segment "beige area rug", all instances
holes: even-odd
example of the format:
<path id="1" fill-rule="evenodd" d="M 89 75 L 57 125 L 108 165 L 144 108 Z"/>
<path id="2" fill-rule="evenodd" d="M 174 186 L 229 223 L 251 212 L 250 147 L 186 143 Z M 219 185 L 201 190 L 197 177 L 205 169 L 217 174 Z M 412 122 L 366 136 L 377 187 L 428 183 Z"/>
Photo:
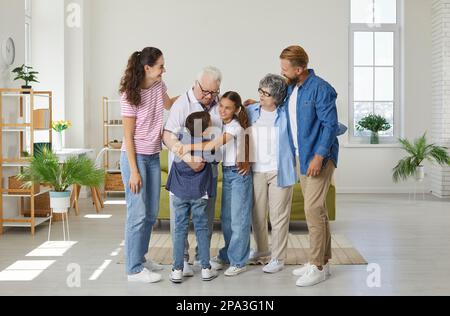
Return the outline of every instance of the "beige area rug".
<path id="1" fill-rule="evenodd" d="M 331 263 L 334 265 L 365 265 L 368 263 L 361 254 L 350 243 L 343 235 L 332 235 L 332 258 Z M 171 235 L 167 233 L 153 233 L 150 244 L 150 251 L 146 256 L 156 262 L 166 265 L 172 264 L 172 242 Z M 299 265 L 308 262 L 309 244 L 309 235 L 289 234 L 286 265 Z M 219 233 L 214 233 L 211 242 L 211 256 L 216 256 L 219 250 L 224 244 L 223 234 Z M 188 237 L 190 245 L 190 256 L 192 262 L 195 252 L 196 241 L 194 233 L 190 233 Z M 116 263 L 123 264 L 124 260 L 122 256 Z"/>

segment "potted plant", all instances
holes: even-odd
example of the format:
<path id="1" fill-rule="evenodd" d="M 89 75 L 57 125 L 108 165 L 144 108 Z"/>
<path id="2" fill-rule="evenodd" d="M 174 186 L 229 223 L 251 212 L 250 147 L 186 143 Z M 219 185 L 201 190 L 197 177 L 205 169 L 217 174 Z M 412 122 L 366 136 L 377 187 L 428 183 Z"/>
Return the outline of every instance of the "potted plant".
<path id="1" fill-rule="evenodd" d="M 383 117 L 379 115 L 370 114 L 359 121 L 356 127 L 358 131 L 363 131 L 367 130 L 371 132 L 370 144 L 379 144 L 379 136 L 378 132 L 387 131 L 392 128 L 388 121 Z"/>
<path id="2" fill-rule="evenodd" d="M 421 137 L 413 142 L 413 143 L 406 139 L 398 139 L 402 146 L 402 147 L 409 155 L 398 162 L 397 166 L 393 170 L 393 178 L 394 182 L 398 182 L 401 180 L 405 180 L 414 175 L 417 181 L 423 181 L 425 173 L 423 161 L 427 160 L 431 162 L 435 162 L 442 166 L 446 165 L 450 165 L 450 157 L 447 151 L 447 148 L 433 144 L 428 144 L 426 138 L 426 133 Z"/>
<path id="3" fill-rule="evenodd" d="M 69 121 L 59 120 L 61 121 L 53 121 L 52 123 L 52 127 L 53 129 L 56 133 L 55 138 L 54 145 L 53 147 L 56 152 L 62 150 L 62 132 L 66 130 L 72 126 L 71 122 Z"/>
<path id="4" fill-rule="evenodd" d="M 24 168 L 22 172 L 17 177 L 18 180 L 25 182 L 24 187 L 28 188 L 37 183 L 43 183 L 51 187 L 50 198 L 50 205 L 54 213 L 65 213 L 70 206 L 70 194 L 69 187 L 75 185 L 93 187 L 100 187 L 104 180 L 104 170 L 96 168 L 93 161 L 85 156 L 79 157 L 72 157 L 68 159 L 63 163 L 60 163 L 56 154 L 46 147 L 43 147 L 42 151 L 37 152 L 34 156 L 29 159 L 30 165 Z"/>
<path id="5" fill-rule="evenodd" d="M 20 79 L 25 81 L 25 85 L 22 86 L 22 89 L 29 89 L 33 88 L 29 85 L 29 83 L 34 82 L 38 83 L 36 75 L 40 73 L 37 72 L 32 70 L 34 68 L 30 66 L 27 66 L 23 64 L 22 66 L 15 68 L 12 72 L 16 74 L 16 78 L 13 80 L 18 80 Z M 28 94 L 28 92 L 24 92 L 24 94 Z"/>

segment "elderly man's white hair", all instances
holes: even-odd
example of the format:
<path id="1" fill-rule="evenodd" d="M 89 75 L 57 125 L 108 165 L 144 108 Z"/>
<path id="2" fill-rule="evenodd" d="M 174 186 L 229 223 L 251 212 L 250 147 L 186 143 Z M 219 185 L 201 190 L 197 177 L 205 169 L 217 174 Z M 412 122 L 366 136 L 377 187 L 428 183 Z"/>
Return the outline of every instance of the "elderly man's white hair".
<path id="1" fill-rule="evenodd" d="M 208 67 L 203 68 L 201 72 L 198 74 L 197 79 L 199 81 L 200 81 L 204 78 L 207 77 L 207 78 L 217 82 L 220 84 L 221 84 L 222 79 L 222 75 L 221 71 L 217 68 L 212 66 L 208 66 Z"/>

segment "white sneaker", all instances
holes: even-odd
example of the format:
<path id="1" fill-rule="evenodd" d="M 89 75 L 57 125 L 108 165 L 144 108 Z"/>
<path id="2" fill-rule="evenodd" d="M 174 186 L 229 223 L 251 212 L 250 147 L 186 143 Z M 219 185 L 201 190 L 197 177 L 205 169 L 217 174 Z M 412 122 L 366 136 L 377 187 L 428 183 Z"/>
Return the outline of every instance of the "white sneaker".
<path id="1" fill-rule="evenodd" d="M 161 281 L 162 278 L 160 274 L 155 273 L 151 272 L 146 268 L 144 268 L 140 273 L 132 275 L 128 275 L 128 280 L 129 282 L 148 283 L 155 283 Z"/>
<path id="2" fill-rule="evenodd" d="M 148 260 L 143 264 L 148 270 L 153 271 L 159 271 L 163 270 L 164 267 L 162 265 L 151 260 Z"/>
<path id="3" fill-rule="evenodd" d="M 268 273 L 276 273 L 284 269 L 284 262 L 280 260 L 274 259 L 272 259 L 268 264 L 263 267 L 263 272 Z"/>
<path id="4" fill-rule="evenodd" d="M 202 269 L 202 265 L 200 260 L 195 260 L 193 264 L 193 268 L 195 272 L 197 271 L 201 271 Z M 211 259 L 209 262 L 211 267 L 219 265 L 217 264 L 219 263 L 214 263 Z M 212 268 L 215 270 L 218 270 L 216 269 Z M 222 266 L 221 270 L 223 268 Z"/>
<path id="5" fill-rule="evenodd" d="M 211 268 L 209 269 L 202 269 L 201 273 L 203 282 L 204 281 L 210 281 L 216 278 L 218 275 L 217 271 Z"/>
<path id="6" fill-rule="evenodd" d="M 213 269 L 217 271 L 223 269 L 225 265 L 225 261 L 224 263 L 218 256 L 211 258 L 210 263 Z"/>
<path id="7" fill-rule="evenodd" d="M 182 283 L 183 279 L 183 274 L 184 274 L 182 270 L 172 270 L 170 273 L 170 281 L 174 283 Z"/>
<path id="8" fill-rule="evenodd" d="M 190 262 L 184 261 L 183 274 L 184 277 L 192 277 L 194 276 L 194 272 L 192 268 L 189 263 Z"/>
<path id="9" fill-rule="evenodd" d="M 309 262 L 308 262 L 301 267 L 292 271 L 293 275 L 299 277 L 303 276 L 308 270 L 311 265 Z M 326 272 L 327 277 L 331 276 L 330 265 L 329 261 L 327 264 L 323 266 Z"/>
<path id="10" fill-rule="evenodd" d="M 307 287 L 315 285 L 327 280 L 327 275 L 324 267 L 321 272 L 315 265 L 310 265 L 308 271 L 302 276 L 297 280 L 296 285 L 299 287 Z"/>
<path id="11" fill-rule="evenodd" d="M 224 275 L 229 277 L 236 276 L 246 271 L 248 269 L 245 266 L 243 267 L 230 266 L 225 272 Z"/>
<path id="12" fill-rule="evenodd" d="M 303 276 L 309 269 L 310 267 L 311 266 L 309 262 L 306 263 L 301 266 L 301 267 L 294 270 L 292 272 L 293 275 L 299 277 Z"/>

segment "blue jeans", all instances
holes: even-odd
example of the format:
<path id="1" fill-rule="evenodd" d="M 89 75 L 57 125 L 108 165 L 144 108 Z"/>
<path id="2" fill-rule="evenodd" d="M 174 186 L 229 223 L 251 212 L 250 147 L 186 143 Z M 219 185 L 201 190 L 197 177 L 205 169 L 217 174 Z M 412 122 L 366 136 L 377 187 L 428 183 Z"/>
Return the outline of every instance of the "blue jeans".
<path id="1" fill-rule="evenodd" d="M 143 264 L 146 261 L 145 256 L 148 251 L 152 229 L 157 219 L 159 211 L 161 182 L 160 159 L 160 154 L 150 155 L 143 155 L 137 154 L 136 159 L 138 170 L 142 179 L 142 188 L 138 194 L 132 193 L 129 187 L 129 181 L 131 174 L 129 163 L 125 152 L 122 152 L 120 161 L 123 181 L 125 188 L 125 194 L 127 206 L 127 216 L 125 232 L 125 247 L 126 271 L 128 275 L 140 273 L 144 268 Z"/>
<path id="2" fill-rule="evenodd" d="M 202 268 L 206 269 L 210 267 L 210 244 L 207 209 L 208 204 L 208 200 L 204 199 L 190 200 L 184 200 L 174 196 L 172 197 L 175 216 L 175 221 L 173 253 L 174 262 L 173 267 L 174 270 L 183 270 L 185 255 L 185 242 L 188 236 L 190 215 L 191 213 L 197 240 L 198 257 L 201 263 Z"/>
<path id="3" fill-rule="evenodd" d="M 216 202 L 216 197 L 208 199 L 207 213 L 208 219 L 208 230 L 209 228 L 208 235 L 209 241 L 211 241 L 214 225 L 215 208 Z M 175 209 L 173 203 L 173 199 L 174 197 L 171 193 L 169 196 L 170 222 L 170 229 L 173 242 L 175 239 L 174 231 L 175 225 Z M 184 255 L 185 261 L 189 261 L 190 258 L 189 253 L 189 249 L 190 245 L 186 237 Z M 199 253 L 197 245 L 196 250 L 195 260 L 200 260 Z M 218 174 L 218 169 L 217 165 L 213 165 L 213 173 Z M 169 157 L 169 172 L 171 167 L 171 161 Z M 216 191 L 217 193 L 217 178 L 215 178 Z"/>
<path id="4" fill-rule="evenodd" d="M 221 220 L 223 235 L 224 235 L 225 245 L 219 252 L 219 259 L 225 262 L 229 262 L 231 266 L 242 267 L 246 265 L 249 257 L 250 249 L 251 215 L 253 204 L 253 182 L 251 173 L 245 176 L 239 175 L 237 167 L 223 167 L 222 201 Z"/>

